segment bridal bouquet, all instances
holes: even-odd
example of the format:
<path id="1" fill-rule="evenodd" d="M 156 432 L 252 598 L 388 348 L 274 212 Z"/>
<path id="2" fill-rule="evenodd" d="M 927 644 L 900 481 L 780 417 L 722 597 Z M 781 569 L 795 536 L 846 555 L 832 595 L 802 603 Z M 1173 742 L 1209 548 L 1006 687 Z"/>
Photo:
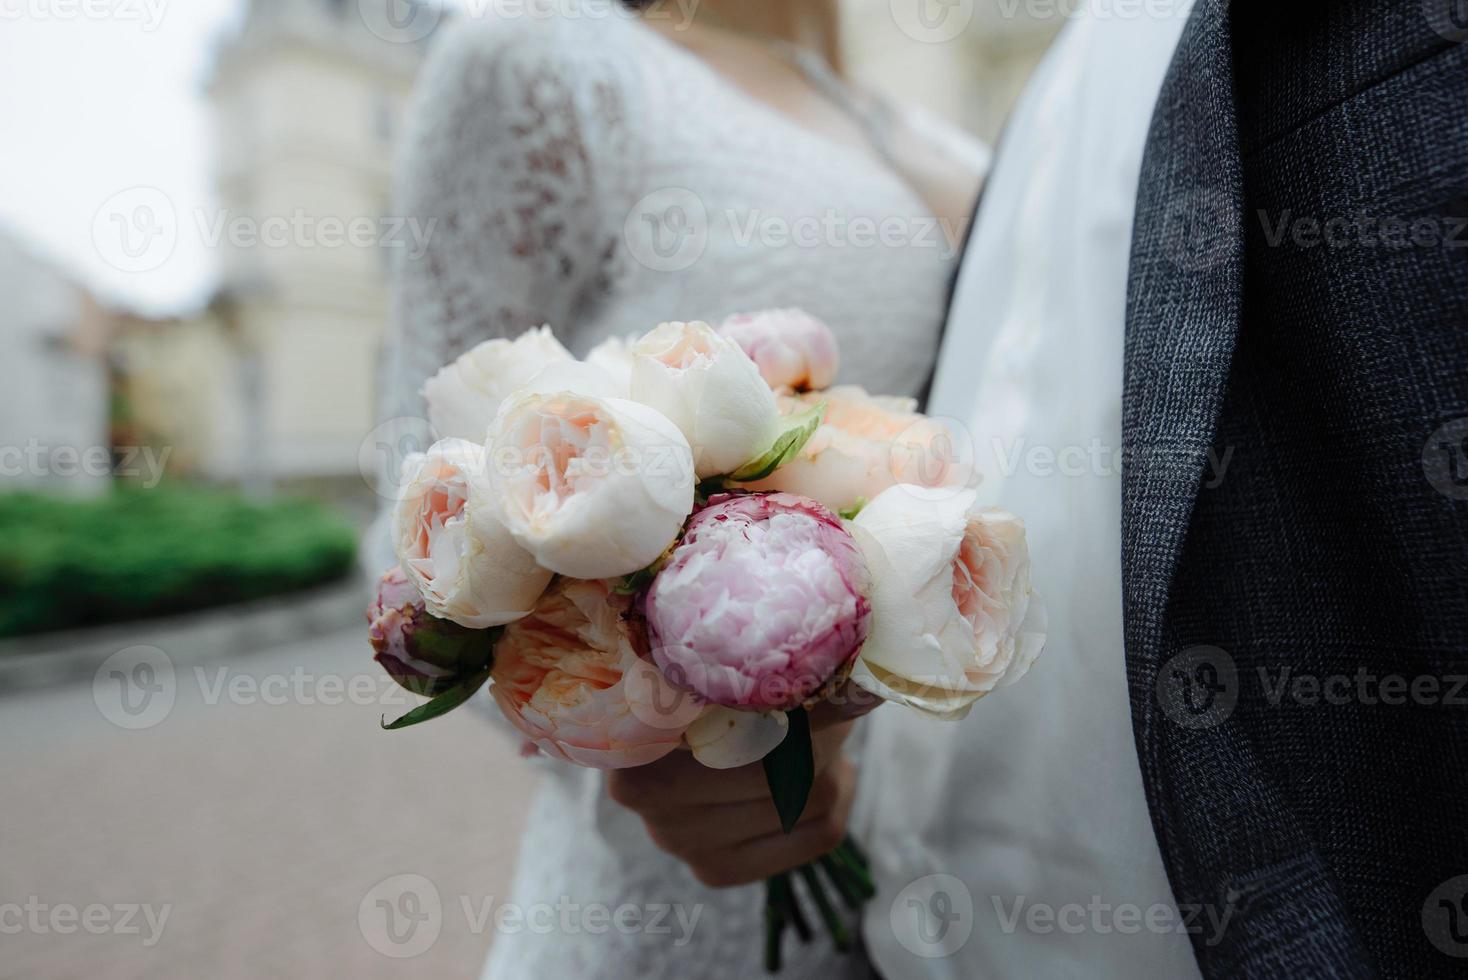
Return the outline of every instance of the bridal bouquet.
<path id="1" fill-rule="evenodd" d="M 1030 585 L 1024 526 L 1008 512 L 974 510 L 976 496 L 952 454 L 939 451 L 946 430 L 917 413 L 914 402 L 833 386 L 839 356 L 833 334 L 821 321 L 794 310 L 733 317 L 717 329 L 700 322 L 662 324 L 640 338 L 609 341 L 578 362 L 545 328 L 474 347 L 428 382 L 423 393 L 439 443 L 405 461 L 394 517 L 395 568 L 384 574 L 368 617 L 375 657 L 398 683 L 430 700 L 386 728 L 414 725 L 452 710 L 485 688 L 511 724 L 539 751 L 573 764 L 609 769 L 644 765 L 683 750 L 711 768 L 731 768 L 762 761 L 782 826 L 794 827 L 815 777 L 807 709 L 831 701 L 854 717 L 860 702 L 891 701 L 940 718 L 962 718 L 978 698 L 1021 677 L 1042 650 L 1045 615 Z M 874 894 L 865 857 L 851 841 L 797 875 L 839 946 L 849 939 L 830 892 L 855 909 Z M 783 930 L 811 933 L 788 874 L 768 883 L 766 961 L 778 970 Z"/>

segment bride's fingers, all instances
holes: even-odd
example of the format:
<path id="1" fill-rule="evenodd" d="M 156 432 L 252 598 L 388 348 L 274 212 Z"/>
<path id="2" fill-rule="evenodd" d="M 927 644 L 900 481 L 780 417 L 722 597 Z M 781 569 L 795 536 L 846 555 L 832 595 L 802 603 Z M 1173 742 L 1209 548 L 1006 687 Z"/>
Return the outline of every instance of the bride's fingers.
<path id="1" fill-rule="evenodd" d="M 762 766 L 756 765 L 727 770 L 713 770 L 704 766 L 686 752 L 675 752 L 650 765 L 611 772 L 608 777 L 608 792 L 613 800 L 637 812 L 742 802 L 769 797 Z"/>
<path id="2" fill-rule="evenodd" d="M 841 685 L 831 697 L 810 709 L 810 717 L 812 732 L 819 732 L 825 729 L 853 721 L 868 714 L 883 703 L 882 699 L 847 681 Z"/>
<path id="3" fill-rule="evenodd" d="M 763 799 L 723 805 L 675 809 L 643 817 L 651 838 L 663 850 L 685 858 L 704 852 L 715 852 L 750 843 L 760 839 L 783 833 L 777 810 L 767 794 Z M 822 773 L 814 784 L 801 820 L 806 823 L 828 816 L 842 800 L 842 782 L 847 773 Z"/>
<path id="4" fill-rule="evenodd" d="M 608 793 L 614 801 L 641 813 L 651 810 L 771 800 L 763 767 L 758 763 L 734 769 L 716 770 L 705 767 L 688 752 L 673 752 L 654 763 L 636 768 L 612 771 L 608 777 Z M 841 749 L 851 730 L 851 722 L 842 722 L 825 727 L 813 735 L 813 753 L 815 769 L 819 773 L 841 754 Z"/>
<path id="5" fill-rule="evenodd" d="M 807 811 L 793 832 L 786 834 L 780 831 L 731 847 L 708 853 L 696 852 L 685 858 L 696 877 L 709 887 L 730 887 L 755 882 L 808 863 L 834 850 L 844 839 L 854 795 L 854 769 L 844 761 L 832 769 L 840 771 L 840 778 L 835 780 L 837 793 L 833 805 L 824 812 Z"/>

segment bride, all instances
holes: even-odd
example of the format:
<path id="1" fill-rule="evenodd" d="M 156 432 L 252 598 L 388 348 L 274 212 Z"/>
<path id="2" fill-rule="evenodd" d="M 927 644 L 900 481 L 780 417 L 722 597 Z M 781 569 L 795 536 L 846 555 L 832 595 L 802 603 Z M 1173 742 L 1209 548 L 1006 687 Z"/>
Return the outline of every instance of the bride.
<path id="1" fill-rule="evenodd" d="M 516 12 L 466 20 L 443 39 L 421 79 L 400 169 L 398 212 L 437 223 L 425 254 L 398 269 L 395 324 L 385 358 L 386 410 L 397 417 L 422 415 L 419 388 L 438 368 L 477 343 L 548 322 L 578 355 L 605 338 L 639 333 L 669 318 L 718 321 L 735 312 L 799 305 L 832 325 L 842 343 L 841 381 L 893 394 L 918 394 L 930 374 L 964 223 L 988 157 L 982 147 L 921 113 L 898 108 L 845 82 L 840 69 L 837 0 L 702 0 L 698 4 L 640 3 L 640 16 L 586 0 L 529 0 Z M 490 979 L 745 977 L 759 973 L 763 894 L 759 885 L 717 890 L 700 885 L 683 864 L 653 846 L 638 818 L 607 798 L 605 774 L 539 760 L 546 772 L 530 813 L 511 902 L 637 908 L 647 922 L 656 906 L 674 904 L 699 913 L 690 935 L 666 931 L 566 928 L 543 935 L 528 931 L 497 936 L 485 974 Z M 785 977 L 864 976 L 862 963 L 817 943 L 789 953 Z"/>

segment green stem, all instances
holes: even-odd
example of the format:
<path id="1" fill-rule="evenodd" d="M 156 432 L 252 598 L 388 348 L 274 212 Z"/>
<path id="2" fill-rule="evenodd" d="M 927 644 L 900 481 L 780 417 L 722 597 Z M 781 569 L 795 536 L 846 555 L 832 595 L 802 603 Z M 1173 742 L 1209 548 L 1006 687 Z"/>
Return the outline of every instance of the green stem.
<path id="1" fill-rule="evenodd" d="M 848 871 L 828 854 L 818 859 L 819 865 L 836 889 L 846 907 L 853 911 L 859 910 L 864 902 L 859 885 L 852 878 Z"/>
<path id="2" fill-rule="evenodd" d="M 875 897 L 876 889 L 868 869 L 861 865 L 855 855 L 850 848 L 850 839 L 832 853 L 832 858 L 840 864 L 857 884 L 865 900 L 869 900 Z"/>
<path id="3" fill-rule="evenodd" d="M 786 903 L 785 910 L 788 917 L 801 941 L 808 943 L 813 939 L 813 933 L 809 921 L 805 916 L 791 879 L 788 873 L 783 873 L 778 876 L 782 884 L 782 893 Z"/>
<path id="4" fill-rule="evenodd" d="M 782 964 L 782 939 L 786 923 L 778 895 L 778 886 L 774 878 L 766 881 L 765 934 L 764 963 L 766 971 L 772 974 L 780 972 Z"/>
<path id="5" fill-rule="evenodd" d="M 851 940 L 849 932 L 841 921 L 822 884 L 814 865 L 804 865 L 799 870 L 801 875 L 835 944 L 837 951 L 846 952 L 851 948 Z"/>

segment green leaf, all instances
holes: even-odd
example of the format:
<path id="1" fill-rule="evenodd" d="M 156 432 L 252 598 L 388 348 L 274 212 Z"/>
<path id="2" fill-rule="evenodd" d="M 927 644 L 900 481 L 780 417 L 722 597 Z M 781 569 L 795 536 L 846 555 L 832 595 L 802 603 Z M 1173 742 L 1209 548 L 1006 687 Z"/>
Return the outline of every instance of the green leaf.
<path id="1" fill-rule="evenodd" d="M 819 427 L 825 415 L 826 403 L 820 402 L 805 411 L 782 417 L 783 428 L 768 451 L 741 467 L 729 476 L 730 480 L 747 483 L 764 479 L 797 456 Z"/>
<path id="2" fill-rule="evenodd" d="M 763 765 L 768 785 L 784 830 L 787 834 L 795 827 L 807 803 L 815 776 L 809 717 L 804 707 L 786 713 L 789 723 L 787 734 L 780 744 L 764 758 Z"/>
<path id="3" fill-rule="evenodd" d="M 468 701 L 490 679 L 490 672 L 486 670 L 453 687 L 431 700 L 409 712 L 390 724 L 385 722 L 385 715 L 381 724 L 384 730 L 399 730 L 429 721 L 448 713 Z"/>
<path id="4" fill-rule="evenodd" d="M 858 498 L 853 507 L 839 511 L 839 516 L 846 521 L 851 521 L 857 518 L 868 502 L 864 497 Z"/>

